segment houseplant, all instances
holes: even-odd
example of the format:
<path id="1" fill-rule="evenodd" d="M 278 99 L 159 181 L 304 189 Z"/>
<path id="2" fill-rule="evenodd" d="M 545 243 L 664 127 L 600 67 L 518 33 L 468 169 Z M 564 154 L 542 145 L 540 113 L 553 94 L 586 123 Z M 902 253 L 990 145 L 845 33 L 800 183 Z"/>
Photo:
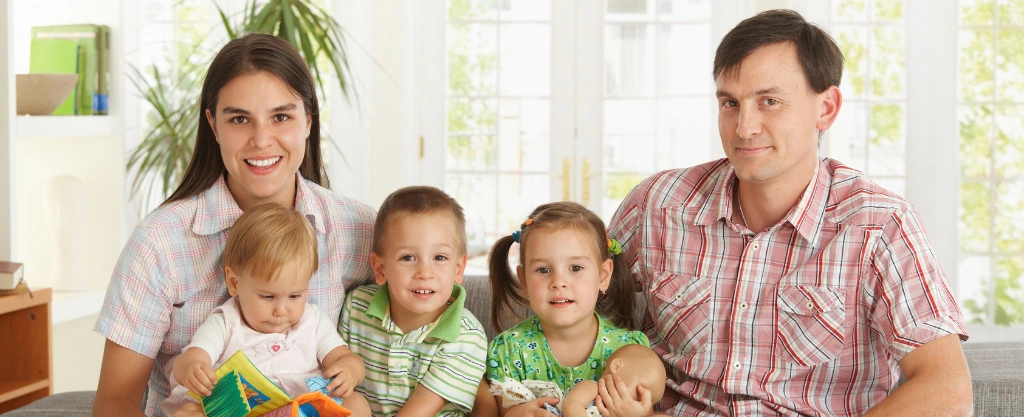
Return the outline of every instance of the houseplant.
<path id="1" fill-rule="evenodd" d="M 134 177 L 131 187 L 131 196 L 140 198 L 147 209 L 153 200 L 161 201 L 174 190 L 184 174 L 192 157 L 199 112 L 199 94 L 206 64 L 213 59 L 212 53 L 193 45 L 193 53 L 209 55 L 207 59 L 187 61 L 174 70 L 165 72 L 153 65 L 144 72 L 131 65 L 129 78 L 151 109 L 147 116 L 149 130 L 145 132 L 142 141 L 129 157 L 126 168 Z M 233 16 L 216 5 L 222 26 L 215 28 L 223 31 L 226 36 L 225 42 L 247 33 L 267 33 L 283 38 L 296 47 L 310 68 L 322 93 L 333 77 L 347 100 L 354 93 L 350 86 L 351 75 L 343 30 L 328 12 L 310 0 L 247 0 L 243 12 Z M 194 61 L 203 65 L 190 64 Z"/>

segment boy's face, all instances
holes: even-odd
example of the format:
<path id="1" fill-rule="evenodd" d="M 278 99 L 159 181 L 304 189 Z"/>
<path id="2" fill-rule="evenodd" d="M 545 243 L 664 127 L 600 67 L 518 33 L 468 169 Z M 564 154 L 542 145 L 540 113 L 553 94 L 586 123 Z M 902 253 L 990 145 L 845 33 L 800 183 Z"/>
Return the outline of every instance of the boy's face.
<path id="1" fill-rule="evenodd" d="M 236 271 L 229 267 L 225 268 L 228 288 L 231 294 L 238 297 L 239 306 L 244 320 L 249 327 L 261 333 L 281 333 L 298 322 L 302 317 L 311 274 L 308 267 L 296 261 L 291 261 L 281 267 L 276 278 L 257 277 L 246 271 Z"/>
<path id="2" fill-rule="evenodd" d="M 433 322 L 445 311 L 455 283 L 461 284 L 467 258 L 457 243 L 456 223 L 449 214 L 439 212 L 422 214 L 400 213 L 390 219 L 384 241 L 383 254 L 370 254 L 377 284 L 388 283 L 392 320 L 405 332 Z"/>

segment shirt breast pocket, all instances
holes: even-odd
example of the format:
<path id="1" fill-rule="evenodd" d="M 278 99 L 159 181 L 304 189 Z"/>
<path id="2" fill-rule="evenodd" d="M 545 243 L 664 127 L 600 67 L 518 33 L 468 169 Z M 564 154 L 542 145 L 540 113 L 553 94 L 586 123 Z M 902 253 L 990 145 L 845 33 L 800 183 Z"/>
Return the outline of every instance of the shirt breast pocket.
<path id="1" fill-rule="evenodd" d="M 778 309 L 774 350 L 777 358 L 804 366 L 810 366 L 833 360 L 842 352 L 845 340 L 845 289 L 826 287 L 802 286 L 781 286 L 777 291 L 777 305 Z"/>
<path id="2" fill-rule="evenodd" d="M 691 354 L 697 347 L 708 344 L 710 334 L 709 303 L 711 292 L 711 282 L 708 278 L 662 272 L 654 274 L 654 285 L 651 289 L 651 309 L 658 335 L 670 345 L 672 350 L 677 353 Z"/>

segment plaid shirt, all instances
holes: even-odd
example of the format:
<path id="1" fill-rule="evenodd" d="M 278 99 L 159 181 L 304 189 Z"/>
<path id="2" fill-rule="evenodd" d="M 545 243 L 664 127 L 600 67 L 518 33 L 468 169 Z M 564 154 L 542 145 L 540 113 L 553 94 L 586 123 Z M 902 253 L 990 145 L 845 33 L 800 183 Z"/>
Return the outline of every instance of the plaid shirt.
<path id="1" fill-rule="evenodd" d="M 124 248 L 115 267 L 95 330 L 113 342 L 154 359 L 155 363 L 150 379 L 146 415 L 160 415 L 159 405 L 170 392 L 166 367 L 172 357 L 182 352 L 196 330 L 213 309 L 228 299 L 221 260 L 229 228 L 242 214 L 222 178 L 207 190 L 193 197 L 165 205 L 153 211 L 136 227 Z M 369 250 L 375 213 L 370 207 L 332 192 L 297 176 L 296 209 L 310 220 L 317 234 L 320 264 L 310 283 L 308 300 L 322 309 L 336 325 L 347 288 L 369 282 L 372 276 L 369 260 Z"/>
<path id="2" fill-rule="evenodd" d="M 691 168 L 661 172 L 645 180 L 628 195 L 611 221 L 610 236 L 621 240 L 623 253 L 648 302 L 644 326 L 653 348 L 669 367 L 669 382 L 661 408 L 677 416 L 861 415 L 884 399 L 894 388 L 900 375 L 898 361 L 918 346 L 945 335 L 957 334 L 966 339 L 962 315 L 912 205 L 866 179 L 862 174 L 834 160 L 823 159 L 797 205 L 780 222 L 757 235 L 732 222 L 734 171 L 728 160 L 724 159 Z"/>

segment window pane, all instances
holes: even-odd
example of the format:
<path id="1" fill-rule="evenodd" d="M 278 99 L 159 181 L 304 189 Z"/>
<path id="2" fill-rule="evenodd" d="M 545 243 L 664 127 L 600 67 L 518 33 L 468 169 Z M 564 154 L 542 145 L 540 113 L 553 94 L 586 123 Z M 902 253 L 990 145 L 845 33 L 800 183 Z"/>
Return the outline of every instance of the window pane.
<path id="1" fill-rule="evenodd" d="M 465 133 L 469 132 L 480 133 L 485 133 L 492 136 L 496 130 L 496 113 L 497 101 L 493 99 L 462 99 L 454 98 L 448 100 L 447 129 L 448 133 Z"/>
<path id="2" fill-rule="evenodd" d="M 605 67 L 606 73 L 605 84 L 607 97 L 647 97 L 653 95 L 654 87 L 655 51 L 654 47 L 653 24 L 611 24 L 606 26 L 605 39 Z"/>
<path id="3" fill-rule="evenodd" d="M 876 20 L 899 20 L 904 18 L 904 1 L 900 0 L 872 0 L 872 17 Z"/>
<path id="4" fill-rule="evenodd" d="M 654 166 L 646 169 L 649 173 L 674 168 L 693 166 L 707 161 L 707 155 L 711 146 L 715 146 L 713 138 L 717 139 L 717 131 L 713 132 L 715 120 L 712 115 L 715 105 L 711 98 L 684 98 L 680 99 L 667 99 L 658 101 L 657 140 L 655 145 Z"/>
<path id="5" fill-rule="evenodd" d="M 450 20 L 492 20 L 497 18 L 497 6 L 500 0 L 448 0 L 448 15 Z"/>
<path id="6" fill-rule="evenodd" d="M 1004 29 L 999 30 L 997 66 L 996 75 L 998 96 L 996 100 L 1024 102 L 1024 30 L 1018 29 Z M 1022 7 L 1020 12 L 1024 14 L 1024 7 Z"/>
<path id="7" fill-rule="evenodd" d="M 992 121 L 992 111 L 990 106 L 981 106 L 961 105 L 958 110 L 960 143 L 959 162 L 961 176 L 975 179 L 990 176 Z"/>
<path id="8" fill-rule="evenodd" d="M 1009 105 L 999 106 L 996 118 L 996 127 L 997 131 L 995 155 L 996 165 L 996 176 L 1004 178 L 1024 178 L 1024 104 L 1013 106 Z"/>
<path id="9" fill-rule="evenodd" d="M 869 125 L 868 120 L 868 103 L 861 101 L 852 101 L 845 103 L 829 133 L 827 143 L 829 156 L 838 160 L 853 168 L 867 172 L 867 141 Z"/>
<path id="10" fill-rule="evenodd" d="M 985 256 L 965 256 L 959 263 L 957 270 L 958 274 L 958 292 L 966 321 L 979 324 L 988 323 L 992 304 L 991 300 L 992 268 L 992 258 Z"/>
<path id="11" fill-rule="evenodd" d="M 657 73 L 658 95 L 669 94 L 677 95 L 686 94 L 709 94 L 713 92 L 714 82 L 711 75 L 712 56 L 709 24 L 663 24 L 658 26 L 657 42 L 658 46 Z M 694 65 L 701 62 L 707 65 Z"/>
<path id="12" fill-rule="evenodd" d="M 520 20 L 543 21 L 550 20 L 551 14 L 551 0 L 501 0 L 502 7 L 499 18 L 503 21 Z"/>
<path id="13" fill-rule="evenodd" d="M 533 209 L 546 202 L 550 201 L 550 178 L 546 175 L 500 175 L 498 185 L 501 195 L 501 203 L 498 207 L 498 226 L 490 241 L 493 242 L 502 236 L 507 235 L 518 229 Z"/>
<path id="14" fill-rule="evenodd" d="M 1024 25 L 1024 0 L 998 0 L 998 10 L 999 22 L 1004 25 Z"/>
<path id="15" fill-rule="evenodd" d="M 494 136 L 467 135 L 450 135 L 447 139 L 445 166 L 448 171 L 493 171 L 497 168 L 496 157 L 496 140 Z"/>
<path id="16" fill-rule="evenodd" d="M 960 224 L 959 231 L 960 249 L 965 252 L 980 253 L 987 253 L 990 249 L 990 233 L 992 225 L 991 218 L 991 197 L 988 183 L 982 182 L 961 182 L 960 187 Z"/>
<path id="17" fill-rule="evenodd" d="M 547 24 L 502 24 L 500 31 L 500 82 L 499 91 L 501 95 L 532 96 L 550 95 L 551 58 L 551 26 Z"/>
<path id="18" fill-rule="evenodd" d="M 604 182 L 604 194 L 602 199 L 603 219 L 607 222 L 629 192 L 648 175 L 633 173 L 631 174 L 611 174 L 605 175 Z"/>
<path id="19" fill-rule="evenodd" d="M 869 159 L 868 168 L 871 175 L 878 175 L 887 176 L 896 175 L 900 176 L 905 175 L 905 148 L 904 109 L 902 104 L 871 104 L 869 145 L 868 153 Z"/>
<path id="20" fill-rule="evenodd" d="M 877 184 L 889 192 L 894 193 L 900 196 L 905 195 L 906 187 L 906 180 L 902 178 L 882 178 L 876 177 L 871 179 Z"/>
<path id="21" fill-rule="evenodd" d="M 604 103 L 604 134 L 608 137 L 654 135 L 656 122 L 655 102 L 651 100 L 606 99 Z M 606 139 L 606 142 L 614 142 L 614 140 Z"/>
<path id="22" fill-rule="evenodd" d="M 996 214 L 994 227 L 995 233 L 995 250 L 999 253 L 1024 253 L 1024 180 L 1002 182 L 997 185 L 996 200 Z"/>
<path id="23" fill-rule="evenodd" d="M 495 24 L 450 24 L 447 32 L 448 64 L 448 94 L 462 96 L 492 96 L 496 94 L 497 74 L 497 56 L 496 51 L 497 33 Z"/>
<path id="24" fill-rule="evenodd" d="M 866 21 L 868 18 L 868 12 L 867 8 L 868 4 L 868 0 L 839 0 L 834 2 L 833 8 L 832 8 L 834 17 L 838 21 Z"/>
<path id="25" fill-rule="evenodd" d="M 868 43 L 868 30 L 863 27 L 843 27 L 833 32 L 838 44 L 843 52 L 845 59 L 841 87 L 845 98 L 853 98 L 864 97 L 867 91 L 868 69 L 867 53 Z"/>
<path id="26" fill-rule="evenodd" d="M 683 21 L 706 20 L 711 18 L 711 2 L 708 0 L 658 0 L 658 18 L 663 21 Z"/>
<path id="27" fill-rule="evenodd" d="M 993 51 L 993 32 L 989 30 L 960 30 L 959 74 L 960 98 L 966 101 L 977 101 L 992 100 L 994 88 Z"/>
<path id="28" fill-rule="evenodd" d="M 872 93 L 875 97 L 900 98 L 904 97 L 905 71 L 905 54 L 904 29 L 897 27 L 876 27 L 873 32 L 871 57 L 872 65 L 871 71 Z"/>
<path id="29" fill-rule="evenodd" d="M 1010 326 L 1024 324 L 1024 275 L 1024 257 L 996 257 L 995 262 L 995 313 L 994 322 L 998 325 Z"/>
<path id="30" fill-rule="evenodd" d="M 607 16 L 611 18 L 618 17 L 615 15 L 642 15 L 647 14 L 650 12 L 648 0 L 607 0 Z"/>
<path id="31" fill-rule="evenodd" d="M 504 172 L 518 172 L 524 170 L 548 171 L 550 166 L 549 147 L 550 106 L 548 100 L 527 100 L 515 98 L 507 98 L 501 100 L 500 112 L 498 153 L 499 157 L 499 164 L 498 169 Z"/>
<path id="32" fill-rule="evenodd" d="M 960 7 L 959 16 L 962 25 L 991 25 L 994 21 L 994 0 L 959 0 Z"/>
<path id="33" fill-rule="evenodd" d="M 488 231 L 495 230 L 496 197 L 497 181 L 493 175 L 477 174 L 456 174 L 448 173 L 445 178 L 445 190 L 463 206 L 466 217 L 467 238 L 468 242 L 493 242 L 492 236 L 487 235 Z"/>

